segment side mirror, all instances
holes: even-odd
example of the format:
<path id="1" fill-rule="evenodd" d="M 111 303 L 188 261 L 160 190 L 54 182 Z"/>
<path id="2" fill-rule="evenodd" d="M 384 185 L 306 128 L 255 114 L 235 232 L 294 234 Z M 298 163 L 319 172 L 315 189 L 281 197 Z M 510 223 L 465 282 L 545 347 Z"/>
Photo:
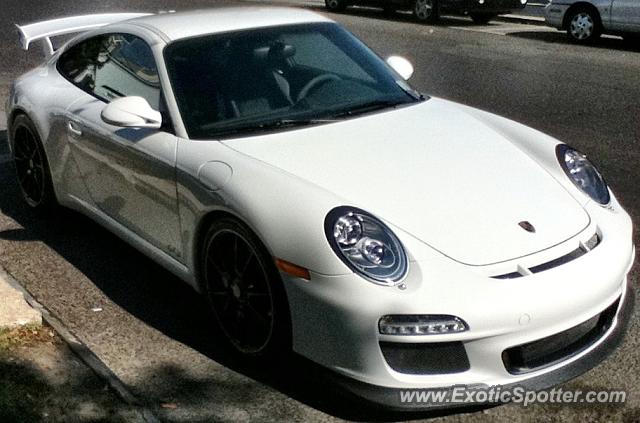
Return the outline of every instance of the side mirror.
<path id="1" fill-rule="evenodd" d="M 103 121 L 114 126 L 136 128 L 149 128 L 160 129 L 162 122 L 162 118 L 161 113 L 153 109 L 144 98 L 136 96 L 118 98 L 112 101 L 103 108 L 101 115 Z"/>
<path id="2" fill-rule="evenodd" d="M 410 79 L 414 71 L 413 65 L 406 59 L 400 56 L 389 56 L 386 61 L 388 65 L 392 68 L 405 80 Z"/>

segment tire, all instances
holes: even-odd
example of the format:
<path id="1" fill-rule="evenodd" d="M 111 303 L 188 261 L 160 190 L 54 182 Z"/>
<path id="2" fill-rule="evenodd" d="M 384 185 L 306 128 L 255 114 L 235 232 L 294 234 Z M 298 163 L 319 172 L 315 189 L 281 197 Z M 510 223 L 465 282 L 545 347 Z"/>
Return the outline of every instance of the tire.
<path id="1" fill-rule="evenodd" d="M 599 38 L 602 32 L 602 27 L 600 17 L 598 13 L 590 8 L 579 7 L 569 11 L 569 15 L 567 17 L 567 33 L 570 41 L 582 44 L 587 44 L 592 42 Z"/>
<path id="2" fill-rule="evenodd" d="M 291 327 L 289 309 L 283 284 L 273 259 L 260 241 L 247 226 L 235 219 L 226 217 L 214 221 L 207 230 L 202 246 L 200 259 L 201 267 L 202 287 L 214 315 L 216 323 L 228 346 L 234 353 L 247 360 L 275 362 L 287 356 L 291 349 Z"/>
<path id="3" fill-rule="evenodd" d="M 341 12 L 345 11 L 347 7 L 347 3 L 346 0 L 325 0 L 325 5 L 327 9 L 333 12 Z"/>
<path id="4" fill-rule="evenodd" d="M 421 22 L 435 22 L 438 18 L 438 5 L 436 0 L 414 0 L 412 9 L 415 19 Z"/>
<path id="5" fill-rule="evenodd" d="M 483 13 L 470 13 L 469 17 L 470 16 L 474 23 L 479 24 L 486 24 L 497 16 L 497 15 L 493 14 Z"/>
<path id="6" fill-rule="evenodd" d="M 18 185 L 23 199 L 28 206 L 35 211 L 41 213 L 51 212 L 57 205 L 48 160 L 36 127 L 26 115 L 17 115 L 11 126 L 11 134 L 13 158 Z"/>

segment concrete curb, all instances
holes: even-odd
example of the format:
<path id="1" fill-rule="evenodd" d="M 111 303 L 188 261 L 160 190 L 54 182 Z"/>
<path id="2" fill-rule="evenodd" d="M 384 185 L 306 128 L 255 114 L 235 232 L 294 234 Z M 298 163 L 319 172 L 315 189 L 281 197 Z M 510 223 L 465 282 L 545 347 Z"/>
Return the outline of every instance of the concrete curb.
<path id="1" fill-rule="evenodd" d="M 16 280 L 9 274 L 4 269 L 0 268 L 0 279 L 4 279 L 12 288 L 21 293 L 28 304 L 34 309 L 41 314 L 43 320 L 52 327 L 78 357 L 113 389 L 122 399 L 127 404 L 137 409 L 143 419 L 149 423 L 160 423 L 160 421 L 149 408 L 145 406 L 133 395 L 122 381 L 81 341 L 67 329 L 61 321 L 54 316 L 41 304 Z"/>

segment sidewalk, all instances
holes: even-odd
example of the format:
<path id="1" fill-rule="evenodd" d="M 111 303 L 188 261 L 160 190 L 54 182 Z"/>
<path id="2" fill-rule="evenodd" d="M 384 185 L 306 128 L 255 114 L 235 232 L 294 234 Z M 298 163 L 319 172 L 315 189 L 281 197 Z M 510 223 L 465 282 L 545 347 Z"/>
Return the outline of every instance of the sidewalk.
<path id="1" fill-rule="evenodd" d="M 24 326 L 37 327 L 42 325 L 42 315 L 36 310 L 31 307 L 26 301 L 22 293 L 9 283 L 4 273 L 0 268 L 0 330 L 10 330 L 19 328 Z"/>
<path id="2" fill-rule="evenodd" d="M 54 319 L 35 302 L 33 307 L 28 303 L 34 301 L 15 281 L 0 268 L 0 422 L 37 421 L 64 421 L 87 422 L 101 421 L 118 422 L 144 422 L 151 421 L 133 401 L 126 402 L 111 388 L 109 378 L 96 374 L 99 369 L 90 367 L 83 361 L 90 357 L 79 358 L 77 350 L 83 345 L 70 345 L 71 335 L 62 336 L 47 324 L 43 324 L 43 313 L 47 313 L 47 319 L 53 323 Z"/>

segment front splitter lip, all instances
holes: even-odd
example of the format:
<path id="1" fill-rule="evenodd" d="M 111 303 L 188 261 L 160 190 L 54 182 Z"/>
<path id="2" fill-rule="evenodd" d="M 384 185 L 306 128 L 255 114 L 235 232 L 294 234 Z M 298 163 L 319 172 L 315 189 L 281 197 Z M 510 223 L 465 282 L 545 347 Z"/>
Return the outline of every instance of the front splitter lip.
<path id="1" fill-rule="evenodd" d="M 538 391 L 550 388 L 566 382 L 579 376 L 595 367 L 615 351 L 623 340 L 634 309 L 635 299 L 635 292 L 629 281 L 617 316 L 615 325 L 609 334 L 593 349 L 578 359 L 552 371 L 510 384 L 500 385 L 502 391 L 520 388 L 530 391 Z M 448 387 L 423 389 L 415 388 L 391 388 L 365 383 L 331 371 L 327 376 L 332 382 L 339 386 L 348 394 L 369 405 L 387 410 L 400 412 L 449 410 L 453 412 L 474 409 L 484 408 L 501 404 L 496 402 L 490 403 L 455 403 L 449 402 L 435 403 L 401 402 L 401 392 L 414 391 L 441 391 L 456 388 Z M 476 384 L 464 386 L 465 389 L 491 388 L 487 385 Z"/>

